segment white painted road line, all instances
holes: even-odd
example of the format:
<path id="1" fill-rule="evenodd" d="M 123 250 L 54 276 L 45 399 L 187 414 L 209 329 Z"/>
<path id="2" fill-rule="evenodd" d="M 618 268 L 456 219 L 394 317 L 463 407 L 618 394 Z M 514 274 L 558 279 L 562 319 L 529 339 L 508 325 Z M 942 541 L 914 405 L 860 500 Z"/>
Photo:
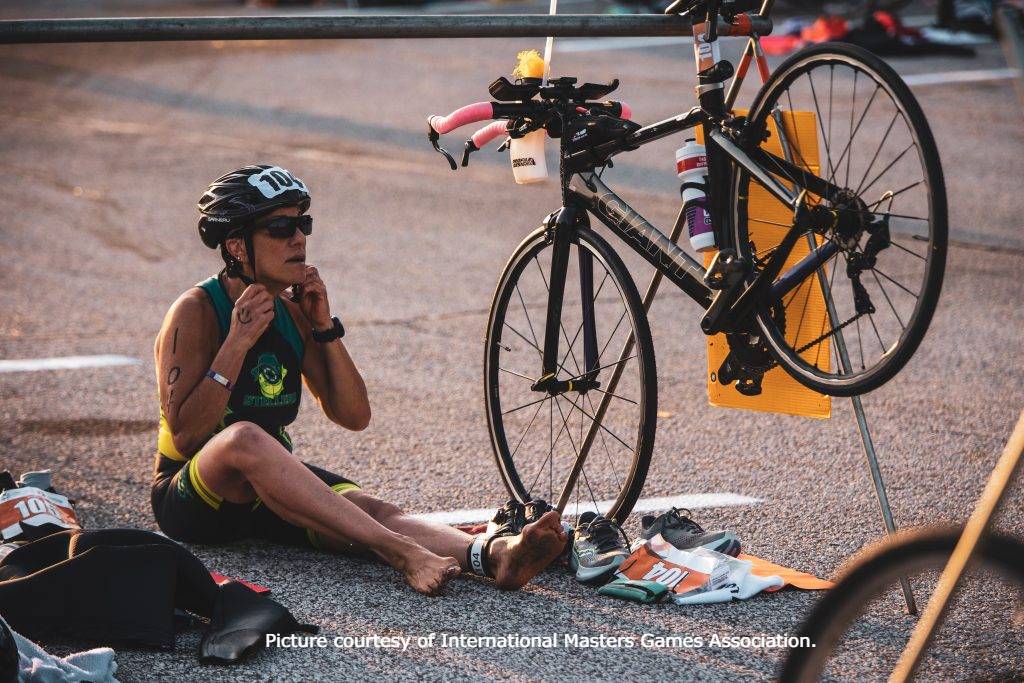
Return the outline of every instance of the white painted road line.
<path id="1" fill-rule="evenodd" d="M 691 510 L 707 508 L 754 505 L 763 502 L 759 499 L 732 493 L 709 493 L 705 494 L 696 494 L 645 498 L 639 499 L 633 509 L 633 513 L 640 513 L 666 510 L 672 507 L 686 508 Z M 487 521 L 493 516 L 495 508 L 467 509 L 444 512 L 424 513 L 411 515 L 420 519 L 448 524 L 469 524 Z M 581 504 L 578 510 L 571 504 L 567 507 L 566 515 L 574 516 L 587 510 L 595 510 L 594 505 Z M 597 510 L 603 512 L 608 510 L 614 501 L 599 501 Z"/>
<path id="2" fill-rule="evenodd" d="M 1000 69 L 968 70 L 932 73 L 903 75 L 903 79 L 908 86 L 937 85 L 972 82 L 1002 80 L 1020 77 L 1020 73 L 1017 69 L 1002 68 Z"/>
<path id="3" fill-rule="evenodd" d="M 35 359 L 0 360 L 0 373 L 42 371 L 135 365 L 141 364 L 140 359 L 119 355 L 94 355 L 90 356 L 77 356 Z"/>

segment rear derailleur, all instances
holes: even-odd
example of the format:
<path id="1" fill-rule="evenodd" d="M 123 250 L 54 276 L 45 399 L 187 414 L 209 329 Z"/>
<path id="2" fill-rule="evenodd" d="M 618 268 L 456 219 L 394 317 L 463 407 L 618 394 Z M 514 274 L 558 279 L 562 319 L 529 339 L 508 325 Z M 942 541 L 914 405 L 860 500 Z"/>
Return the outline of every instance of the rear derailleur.
<path id="1" fill-rule="evenodd" d="M 727 333 L 726 338 L 730 351 L 712 379 L 725 386 L 735 381 L 735 389 L 741 394 L 747 396 L 756 396 L 762 393 L 761 386 L 764 374 L 775 366 L 776 362 L 755 322 L 751 320 L 745 331 Z M 785 329 L 785 319 L 781 304 L 771 306 L 770 313 L 778 329 L 784 333 Z"/>

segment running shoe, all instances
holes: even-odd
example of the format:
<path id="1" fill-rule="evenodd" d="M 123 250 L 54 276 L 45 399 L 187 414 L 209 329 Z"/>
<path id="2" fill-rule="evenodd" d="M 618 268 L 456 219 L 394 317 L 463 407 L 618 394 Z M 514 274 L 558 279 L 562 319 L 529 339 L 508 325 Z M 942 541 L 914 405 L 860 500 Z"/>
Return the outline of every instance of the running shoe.
<path id="1" fill-rule="evenodd" d="M 690 518 L 690 511 L 673 507 L 671 510 L 659 516 L 646 515 L 641 519 L 642 537 L 648 540 L 659 534 L 670 544 L 680 550 L 687 550 L 701 547 L 735 557 L 740 553 L 741 547 L 739 539 L 734 532 L 724 530 L 707 532 L 696 522 Z"/>
<path id="2" fill-rule="evenodd" d="M 569 567 L 576 573 L 576 580 L 585 583 L 602 583 L 608 580 L 630 554 L 628 539 L 615 521 L 604 517 L 591 511 L 586 511 L 580 516 L 573 536 Z"/>
<path id="3" fill-rule="evenodd" d="M 507 536 L 518 535 L 526 524 L 526 514 L 525 507 L 515 499 L 510 499 L 498 510 L 489 522 L 485 534 L 489 536 Z"/>

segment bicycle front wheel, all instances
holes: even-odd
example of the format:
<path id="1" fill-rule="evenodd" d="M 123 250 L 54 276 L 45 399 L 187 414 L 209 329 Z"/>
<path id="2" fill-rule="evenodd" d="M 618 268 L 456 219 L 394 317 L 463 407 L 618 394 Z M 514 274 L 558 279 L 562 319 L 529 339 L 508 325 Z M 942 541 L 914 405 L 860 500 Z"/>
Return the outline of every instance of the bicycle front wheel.
<path id="1" fill-rule="evenodd" d="M 821 393 L 837 396 L 859 395 L 879 387 L 905 366 L 923 339 L 939 299 L 947 250 L 947 205 L 939 157 L 927 121 L 911 92 L 891 67 L 865 50 L 846 44 L 828 43 L 805 49 L 782 63 L 762 89 L 750 109 L 750 125 L 769 134 L 761 148 L 801 169 L 799 173 L 770 160 L 765 167 L 793 191 L 807 190 L 807 204 L 827 209 L 832 225 L 810 228 L 800 238 L 756 318 L 764 341 L 779 363 L 797 381 Z M 768 195 L 766 188 L 741 169 L 733 175 L 732 216 L 737 250 L 760 271 L 793 223 L 793 212 Z M 822 260 L 808 274 L 785 280 L 798 261 L 820 244 L 831 251 L 817 251 Z M 802 170 L 828 181 L 828 189 L 811 188 Z"/>
<path id="2" fill-rule="evenodd" d="M 557 502 L 583 449 L 588 453 L 562 514 L 576 517 L 588 508 L 621 522 L 628 516 L 643 487 L 654 443 L 657 396 L 655 361 L 651 335 L 640 297 L 625 265 L 605 241 L 589 229 L 580 228 L 569 255 L 561 317 L 552 323 L 559 326 L 559 362 L 556 379 L 576 382 L 565 391 L 553 394 L 531 389 L 542 374 L 542 351 L 545 335 L 551 263 L 554 244 L 543 227 L 525 238 L 507 264 L 492 300 L 485 344 L 485 384 L 487 417 L 493 449 L 504 484 L 512 496 L 523 503 L 535 498 Z M 592 334 L 583 328 L 586 316 L 594 321 Z M 596 388 L 587 388 L 582 378 L 598 380 Z M 589 343 L 593 367 L 585 367 Z"/>
<path id="3" fill-rule="evenodd" d="M 919 607 L 923 609 L 959 539 L 961 529 L 927 528 L 902 533 L 863 552 L 816 605 L 797 633 L 815 646 L 791 649 L 779 679 L 798 682 L 853 678 L 857 680 L 883 679 L 894 669 L 918 619 L 905 614 L 900 578 L 909 579 Z M 918 669 L 918 680 L 977 680 L 980 674 L 995 680 L 1015 680 L 1024 665 L 1024 645 L 1019 620 L 1024 579 L 1024 543 L 1012 537 L 993 535 L 981 542 L 949 605 L 949 616 L 970 611 L 969 629 L 941 628 Z"/>

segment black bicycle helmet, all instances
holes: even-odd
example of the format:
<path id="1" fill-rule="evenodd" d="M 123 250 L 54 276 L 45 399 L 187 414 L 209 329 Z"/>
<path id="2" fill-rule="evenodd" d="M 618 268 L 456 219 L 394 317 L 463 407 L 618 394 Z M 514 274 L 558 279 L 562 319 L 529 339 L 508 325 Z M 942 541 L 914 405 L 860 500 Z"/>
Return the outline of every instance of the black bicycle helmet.
<path id="1" fill-rule="evenodd" d="M 284 168 L 261 164 L 247 166 L 227 174 L 212 182 L 196 206 L 201 214 L 198 224 L 199 234 L 204 244 L 212 249 L 222 245 L 224 239 L 232 233 L 251 225 L 254 220 L 284 206 L 298 206 L 300 213 L 305 213 L 310 205 L 310 196 L 306 185 Z"/>

